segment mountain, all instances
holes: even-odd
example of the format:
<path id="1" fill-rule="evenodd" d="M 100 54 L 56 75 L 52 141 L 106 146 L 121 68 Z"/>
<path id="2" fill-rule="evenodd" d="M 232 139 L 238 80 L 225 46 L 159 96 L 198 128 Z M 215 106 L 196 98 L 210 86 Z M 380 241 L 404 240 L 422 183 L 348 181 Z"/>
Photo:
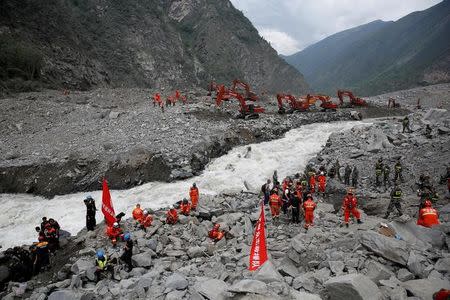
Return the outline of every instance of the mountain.
<path id="1" fill-rule="evenodd" d="M 21 82 L 40 82 L 51 88 L 89 89 L 95 87 L 144 87 L 148 88 L 201 86 L 205 87 L 212 80 L 227 83 L 237 78 L 247 81 L 257 90 L 277 91 L 281 90 L 306 91 L 308 87 L 301 74 L 277 55 L 276 51 L 261 37 L 248 19 L 227 0 L 147 0 L 110 1 L 98 0 L 9 0 L 0 2 L 0 85 L 7 88 Z"/>
<path id="2" fill-rule="evenodd" d="M 450 81 L 450 0 L 446 0 L 426 10 L 412 13 L 394 22 L 384 22 L 379 20 L 335 34 L 291 56 L 285 57 L 286 61 L 301 71 L 312 88 L 316 91 L 333 94 L 340 88 L 351 89 L 361 95 L 371 95 L 423 85 Z"/>

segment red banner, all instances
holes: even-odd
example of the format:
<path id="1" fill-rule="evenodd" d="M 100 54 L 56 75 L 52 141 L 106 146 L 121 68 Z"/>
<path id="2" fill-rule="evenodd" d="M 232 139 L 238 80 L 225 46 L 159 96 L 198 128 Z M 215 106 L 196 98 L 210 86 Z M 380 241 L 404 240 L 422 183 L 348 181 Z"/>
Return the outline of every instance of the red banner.
<path id="1" fill-rule="evenodd" d="M 102 197 L 102 213 L 104 214 L 107 225 L 111 225 L 116 221 L 114 209 L 112 203 L 110 194 L 107 182 L 104 178 L 103 180 Z"/>
<path id="2" fill-rule="evenodd" d="M 265 234 L 265 224 L 264 207 L 262 203 L 261 208 L 261 213 L 256 225 L 253 238 L 251 250 L 250 255 L 249 270 L 252 271 L 256 270 L 268 259 L 266 243 Z"/>

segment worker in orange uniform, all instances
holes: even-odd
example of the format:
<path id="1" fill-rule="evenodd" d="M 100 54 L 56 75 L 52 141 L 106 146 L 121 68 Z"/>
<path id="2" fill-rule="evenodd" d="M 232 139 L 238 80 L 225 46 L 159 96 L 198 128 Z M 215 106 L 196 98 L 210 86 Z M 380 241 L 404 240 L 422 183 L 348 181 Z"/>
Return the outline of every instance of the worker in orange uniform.
<path id="1" fill-rule="evenodd" d="M 186 105 L 186 97 L 181 95 L 180 91 L 178 90 L 176 90 L 175 94 L 175 98 L 178 100 L 180 100 L 180 98 L 184 105 L 185 103 Z"/>
<path id="2" fill-rule="evenodd" d="M 420 225 L 426 227 L 432 227 L 432 226 L 440 224 L 438 217 L 438 213 L 436 209 L 432 208 L 432 204 L 430 200 L 426 200 L 424 204 L 424 206 L 419 212 L 419 216 L 417 221 L 417 225 Z"/>
<path id="3" fill-rule="evenodd" d="M 192 187 L 190 189 L 190 194 L 189 192 L 191 203 L 191 209 L 195 211 L 197 208 L 199 197 L 199 191 L 196 185 L 196 183 L 193 183 Z"/>
<path id="4" fill-rule="evenodd" d="M 224 236 L 224 231 L 220 230 L 220 224 L 216 223 L 211 231 L 210 230 L 208 234 L 209 238 L 210 238 L 214 240 L 214 242 L 220 241 Z"/>
<path id="5" fill-rule="evenodd" d="M 323 197 L 325 195 L 326 181 L 326 175 L 325 177 L 324 172 L 320 172 L 320 174 L 317 178 L 318 182 L 318 193 L 322 193 Z"/>
<path id="6" fill-rule="evenodd" d="M 282 201 L 281 198 L 277 192 L 273 190 L 271 195 L 269 199 L 269 204 L 271 212 L 272 217 L 275 222 L 279 217 L 280 213 L 280 209 L 282 205 Z"/>
<path id="7" fill-rule="evenodd" d="M 185 198 L 184 198 L 181 203 L 180 206 L 180 213 L 186 216 L 189 216 L 191 209 L 191 205 L 187 199 Z"/>
<path id="8" fill-rule="evenodd" d="M 315 175 L 313 172 L 311 176 L 310 174 L 309 181 L 310 193 L 315 193 L 316 180 Z"/>
<path id="9" fill-rule="evenodd" d="M 177 210 L 173 207 L 175 206 L 171 205 L 168 212 L 167 211 L 166 223 L 169 224 L 176 224 L 178 221 L 178 215 Z"/>
<path id="10" fill-rule="evenodd" d="M 304 228 L 307 229 L 311 226 L 313 225 L 314 217 L 314 211 L 316 207 L 316 203 L 314 202 L 311 194 L 308 194 L 306 198 L 306 201 L 304 201 L 302 207 L 304 212 L 305 220 Z"/>
<path id="11" fill-rule="evenodd" d="M 162 101 L 161 97 L 159 93 L 156 93 L 153 97 L 153 103 L 154 107 L 157 105 L 161 107 L 163 113 L 164 111 L 164 105 Z"/>
<path id="12" fill-rule="evenodd" d="M 152 223 L 153 219 L 153 217 L 149 214 L 147 210 L 144 210 L 143 212 L 143 216 L 140 220 L 140 224 L 142 229 L 146 230 L 146 228 L 150 227 Z"/>
<path id="13" fill-rule="evenodd" d="M 352 188 L 349 188 L 347 194 L 344 198 L 343 204 L 344 214 L 344 220 L 346 227 L 349 227 L 348 221 L 349 223 L 350 214 L 352 214 L 357 220 L 358 225 L 363 223 L 360 219 L 360 213 L 357 208 L 357 198 L 354 196 Z"/>
<path id="14" fill-rule="evenodd" d="M 136 206 L 133 210 L 132 213 L 133 219 L 137 221 L 137 222 L 141 222 L 140 221 L 143 217 L 143 211 L 140 207 L 140 204 L 136 204 Z"/>
<path id="15" fill-rule="evenodd" d="M 118 239 L 123 235 L 123 231 L 122 230 L 117 222 L 114 222 L 112 226 L 108 225 L 106 229 L 106 233 L 109 238 L 110 238 L 113 245 L 115 248 Z"/>

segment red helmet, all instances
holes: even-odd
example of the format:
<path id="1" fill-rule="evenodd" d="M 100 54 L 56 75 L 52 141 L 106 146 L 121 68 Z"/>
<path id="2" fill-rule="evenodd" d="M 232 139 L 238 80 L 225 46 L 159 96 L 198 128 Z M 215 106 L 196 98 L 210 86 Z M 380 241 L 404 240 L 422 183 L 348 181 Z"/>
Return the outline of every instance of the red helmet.
<path id="1" fill-rule="evenodd" d="M 425 207 L 431 207 L 432 205 L 431 201 L 430 200 L 426 200 L 424 204 Z"/>

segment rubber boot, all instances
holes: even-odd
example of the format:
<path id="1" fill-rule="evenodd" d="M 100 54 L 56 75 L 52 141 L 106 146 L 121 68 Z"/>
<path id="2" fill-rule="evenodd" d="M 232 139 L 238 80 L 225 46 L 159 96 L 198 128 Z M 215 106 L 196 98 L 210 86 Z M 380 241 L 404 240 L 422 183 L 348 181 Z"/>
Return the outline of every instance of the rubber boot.
<path id="1" fill-rule="evenodd" d="M 363 223 L 359 218 L 357 221 L 358 224 L 363 224 Z"/>
<path id="2" fill-rule="evenodd" d="M 347 228 L 349 228 L 349 224 L 347 223 L 345 224 Z"/>

